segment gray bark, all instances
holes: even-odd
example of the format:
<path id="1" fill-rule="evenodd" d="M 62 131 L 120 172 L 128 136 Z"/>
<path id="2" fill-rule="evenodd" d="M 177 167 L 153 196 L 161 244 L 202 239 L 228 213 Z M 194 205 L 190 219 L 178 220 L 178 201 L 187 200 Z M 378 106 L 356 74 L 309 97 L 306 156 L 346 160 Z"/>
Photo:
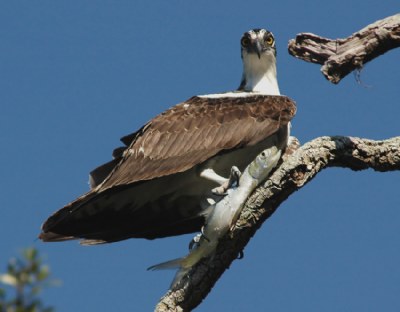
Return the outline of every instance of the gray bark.
<path id="1" fill-rule="evenodd" d="M 337 84 L 343 78 L 351 72 L 355 70 L 359 70 L 368 62 L 386 52 L 392 49 L 400 46 L 400 13 L 378 21 L 343 39 L 330 39 L 321 37 L 311 33 L 302 33 L 297 35 L 295 39 L 290 40 L 288 46 L 289 53 L 297 58 L 313 63 L 322 64 L 321 71 L 326 78 L 333 83 Z"/>
<path id="2" fill-rule="evenodd" d="M 323 137 L 317 138 L 305 144 L 293 152 L 293 147 L 289 148 L 281 163 L 264 184 L 258 188 L 248 199 L 233 230 L 222 238 L 219 244 L 214 257 L 204 259 L 194 266 L 188 274 L 173 288 L 169 290 L 156 307 L 156 312 L 177 311 L 189 311 L 198 306 L 211 290 L 215 283 L 223 273 L 237 257 L 263 222 L 271 216 L 281 204 L 292 194 L 314 178 L 318 172 L 327 167 L 341 167 L 353 170 L 362 170 L 370 168 L 379 172 L 400 170 L 400 137 L 379 141 L 350 137 L 338 137 Z"/>

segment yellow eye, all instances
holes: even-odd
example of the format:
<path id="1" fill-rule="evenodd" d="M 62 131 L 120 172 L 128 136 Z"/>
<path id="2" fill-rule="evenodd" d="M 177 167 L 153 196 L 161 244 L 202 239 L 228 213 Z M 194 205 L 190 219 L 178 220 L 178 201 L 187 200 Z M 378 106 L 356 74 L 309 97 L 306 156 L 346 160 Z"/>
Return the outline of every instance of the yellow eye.
<path id="1" fill-rule="evenodd" d="M 273 45 L 274 41 L 273 37 L 266 37 L 264 41 L 265 41 L 265 43 L 271 46 Z"/>
<path id="2" fill-rule="evenodd" d="M 250 39 L 247 37 L 243 37 L 241 40 L 241 44 L 244 48 L 245 47 L 249 46 L 250 42 Z"/>

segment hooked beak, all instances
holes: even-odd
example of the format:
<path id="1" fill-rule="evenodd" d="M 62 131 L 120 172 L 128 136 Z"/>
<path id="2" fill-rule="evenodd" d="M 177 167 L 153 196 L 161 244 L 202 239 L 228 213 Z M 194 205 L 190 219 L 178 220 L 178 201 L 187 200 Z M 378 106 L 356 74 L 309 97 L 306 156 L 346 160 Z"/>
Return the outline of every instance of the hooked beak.
<path id="1" fill-rule="evenodd" d="M 257 54 L 260 60 L 261 57 L 261 54 L 263 50 L 263 48 L 259 40 L 256 40 L 254 50 L 255 48 L 255 51 Z"/>

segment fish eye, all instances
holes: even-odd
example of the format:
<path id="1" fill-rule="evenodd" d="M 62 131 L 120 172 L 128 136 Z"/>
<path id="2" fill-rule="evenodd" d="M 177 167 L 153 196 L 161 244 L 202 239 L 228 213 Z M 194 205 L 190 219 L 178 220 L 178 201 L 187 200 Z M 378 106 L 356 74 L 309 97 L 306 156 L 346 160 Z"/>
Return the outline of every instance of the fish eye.
<path id="1" fill-rule="evenodd" d="M 250 39 L 248 37 L 244 37 L 241 39 L 241 43 L 242 47 L 246 47 L 250 45 Z"/>

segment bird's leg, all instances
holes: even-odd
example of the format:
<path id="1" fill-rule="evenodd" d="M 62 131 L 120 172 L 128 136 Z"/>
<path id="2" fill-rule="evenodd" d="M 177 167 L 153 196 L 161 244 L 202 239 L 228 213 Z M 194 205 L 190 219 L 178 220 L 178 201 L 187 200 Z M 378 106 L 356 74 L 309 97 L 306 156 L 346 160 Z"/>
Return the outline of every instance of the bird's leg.
<path id="1" fill-rule="evenodd" d="M 213 169 L 210 168 L 206 168 L 208 169 L 204 169 L 200 174 L 200 178 L 201 177 L 214 182 L 220 185 L 221 185 L 227 181 L 228 179 L 225 178 L 217 174 Z"/>
<path id="2" fill-rule="evenodd" d="M 240 170 L 235 166 L 232 166 L 229 178 L 225 178 L 217 174 L 214 170 L 210 168 L 203 170 L 200 174 L 200 176 L 204 178 L 212 181 L 220 185 L 220 186 L 213 189 L 212 188 L 212 193 L 216 195 L 226 195 L 226 191 L 233 186 L 237 186 L 238 185 L 241 174 Z"/>
<path id="3" fill-rule="evenodd" d="M 225 195 L 227 194 L 227 190 L 231 188 L 239 185 L 239 181 L 241 174 L 240 170 L 235 166 L 234 165 L 231 169 L 230 175 L 228 179 L 218 187 L 212 189 L 212 193 L 216 195 Z"/>

